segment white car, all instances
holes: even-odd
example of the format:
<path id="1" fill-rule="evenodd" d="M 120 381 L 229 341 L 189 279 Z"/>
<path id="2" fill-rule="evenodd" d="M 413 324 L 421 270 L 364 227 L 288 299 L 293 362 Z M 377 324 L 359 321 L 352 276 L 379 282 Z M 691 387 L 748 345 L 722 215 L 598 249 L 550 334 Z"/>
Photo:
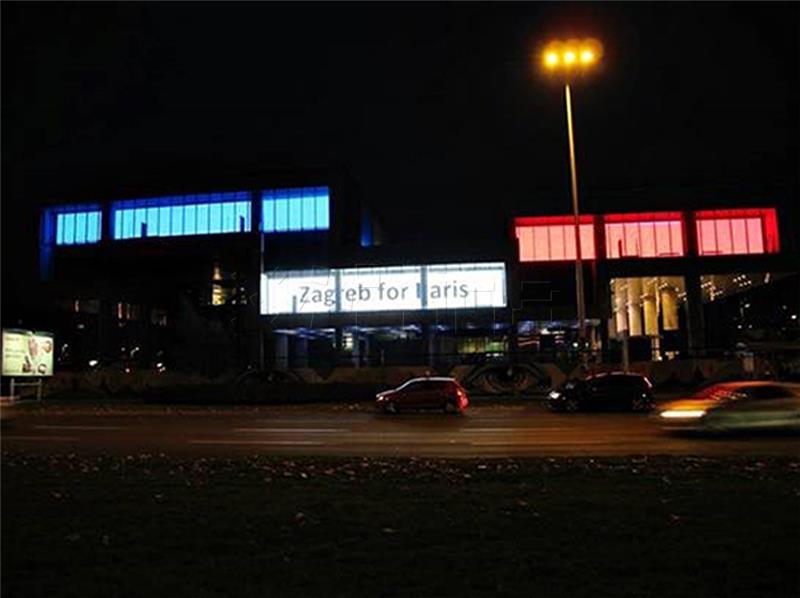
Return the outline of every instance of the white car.
<path id="1" fill-rule="evenodd" d="M 744 430 L 750 431 L 771 430 L 800 431 L 800 385 L 770 381 L 742 381 L 714 384 L 686 398 L 660 406 L 657 416 L 665 430 L 694 431 L 716 433 Z"/>

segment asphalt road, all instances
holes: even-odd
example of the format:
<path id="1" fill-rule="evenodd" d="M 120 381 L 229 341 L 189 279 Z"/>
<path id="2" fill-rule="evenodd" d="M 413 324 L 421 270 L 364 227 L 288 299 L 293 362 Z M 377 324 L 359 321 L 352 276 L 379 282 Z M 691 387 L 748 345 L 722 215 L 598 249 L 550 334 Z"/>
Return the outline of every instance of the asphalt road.
<path id="1" fill-rule="evenodd" d="M 324 405 L 239 407 L 217 408 L 124 404 L 112 405 L 27 405 L 4 408 L 7 418 L 2 429 L 2 450 L 54 453 L 122 454 L 153 453 L 205 456 L 223 456 L 247 454 L 366 456 L 493 457 L 508 456 L 593 456 L 673 454 L 707 456 L 736 455 L 800 455 L 800 436 L 741 436 L 725 438 L 698 438 L 675 436 L 662 431 L 652 416 L 622 413 L 552 414 L 537 403 L 495 404 L 475 401 L 464 415 L 426 414 L 404 414 L 393 416 L 375 413 L 368 403 Z"/>

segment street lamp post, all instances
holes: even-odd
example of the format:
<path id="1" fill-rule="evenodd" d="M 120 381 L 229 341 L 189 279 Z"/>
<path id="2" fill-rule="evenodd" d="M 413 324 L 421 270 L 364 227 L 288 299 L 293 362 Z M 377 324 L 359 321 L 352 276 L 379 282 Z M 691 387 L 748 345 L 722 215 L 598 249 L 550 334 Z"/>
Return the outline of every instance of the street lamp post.
<path id="1" fill-rule="evenodd" d="M 573 207 L 576 254 L 575 268 L 576 288 L 577 315 L 579 326 L 579 336 L 580 350 L 583 351 L 586 338 L 586 320 L 585 307 L 584 284 L 582 264 L 582 249 L 580 239 L 580 227 L 579 204 L 574 142 L 570 86 L 568 82 L 565 86 L 565 95 L 569 151 L 572 203 Z"/>
<path id="2" fill-rule="evenodd" d="M 582 41 L 552 42 L 545 50 L 543 61 L 547 72 L 558 73 L 564 76 L 565 99 L 569 153 L 571 194 L 574 220 L 576 301 L 579 336 L 579 349 L 583 365 L 586 366 L 586 316 L 580 228 L 580 218 L 572 111 L 571 80 L 577 75 L 583 74 L 587 69 L 595 65 L 601 55 L 601 45 L 595 40 Z"/>

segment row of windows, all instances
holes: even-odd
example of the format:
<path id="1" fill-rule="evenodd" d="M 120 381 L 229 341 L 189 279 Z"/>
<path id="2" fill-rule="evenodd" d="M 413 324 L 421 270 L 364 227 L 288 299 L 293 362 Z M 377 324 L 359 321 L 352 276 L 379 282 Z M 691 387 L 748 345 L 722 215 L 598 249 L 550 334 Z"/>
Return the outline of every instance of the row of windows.
<path id="1" fill-rule="evenodd" d="M 606 257 L 611 258 L 636 257 L 676 257 L 685 255 L 683 240 L 683 227 L 681 221 L 659 221 L 657 222 L 631 222 L 606 224 Z"/>
<path id="2" fill-rule="evenodd" d="M 252 228 L 252 209 L 251 192 L 231 192 L 117 201 L 112 204 L 111 237 L 115 240 L 142 238 L 249 232 Z M 327 186 L 263 191 L 262 196 L 262 231 L 269 233 L 328 230 L 330 226 L 330 195 Z M 45 211 L 46 231 L 44 237 L 46 241 L 61 245 L 96 243 L 102 239 L 102 209 L 85 209 L 89 206 L 65 206 Z"/>
<path id="3" fill-rule="evenodd" d="M 262 231 L 270 233 L 275 232 L 285 232 L 329 230 L 329 192 L 327 187 L 313 187 L 315 188 L 287 189 L 266 191 L 262 193 Z"/>
<path id="4" fill-rule="evenodd" d="M 774 253 L 779 250 L 776 209 L 758 209 L 703 211 L 695 212 L 697 248 L 699 255 L 732 255 Z M 611 214 L 603 217 L 605 236 L 605 256 L 610 259 L 637 257 L 678 257 L 687 255 L 683 216 L 678 212 L 636 214 Z M 575 259 L 576 248 L 573 216 L 568 216 L 517 218 L 516 223 L 516 236 L 518 241 L 521 262 L 537 262 Z M 593 216 L 583 214 L 580 226 L 582 258 L 591 259 L 596 257 Z"/>
<path id="5" fill-rule="evenodd" d="M 702 220 L 696 222 L 696 227 L 698 242 L 698 250 L 701 255 L 759 254 L 764 252 L 764 242 L 761 219 L 757 218 L 730 218 L 732 219 Z"/>
<path id="6" fill-rule="evenodd" d="M 160 237 L 241 232 L 249 232 L 251 221 L 251 203 L 244 202 L 205 203 L 156 207 L 118 208 L 113 211 L 114 216 L 113 239 L 126 239 L 148 237 Z"/>
<path id="7" fill-rule="evenodd" d="M 64 213 L 55 213 L 55 241 L 57 245 L 66 245 L 96 243 L 101 239 L 102 219 L 102 212 L 98 210 Z"/>
<path id="8" fill-rule="evenodd" d="M 549 224 L 547 225 L 519 227 L 517 234 L 519 239 L 520 253 L 520 261 L 527 262 L 574 260 L 576 256 L 575 229 L 574 224 Z M 592 224 L 579 224 L 582 259 L 595 259 L 594 233 Z"/>

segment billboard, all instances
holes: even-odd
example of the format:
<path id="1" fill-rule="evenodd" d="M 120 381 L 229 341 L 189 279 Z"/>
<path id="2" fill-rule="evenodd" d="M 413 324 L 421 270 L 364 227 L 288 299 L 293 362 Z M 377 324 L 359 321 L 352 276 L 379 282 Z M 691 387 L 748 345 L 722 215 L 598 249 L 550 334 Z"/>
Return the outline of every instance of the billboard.
<path id="1" fill-rule="evenodd" d="M 3 329 L 2 334 L 2 375 L 11 377 L 38 376 L 53 376 L 54 350 L 54 338 L 51 333 L 9 329 Z"/>
<path id="2" fill-rule="evenodd" d="M 489 308 L 506 306 L 506 275 L 504 262 L 458 264 L 379 267 L 266 272 L 261 275 L 260 311 L 262 315 L 372 312 L 416 310 Z"/>

